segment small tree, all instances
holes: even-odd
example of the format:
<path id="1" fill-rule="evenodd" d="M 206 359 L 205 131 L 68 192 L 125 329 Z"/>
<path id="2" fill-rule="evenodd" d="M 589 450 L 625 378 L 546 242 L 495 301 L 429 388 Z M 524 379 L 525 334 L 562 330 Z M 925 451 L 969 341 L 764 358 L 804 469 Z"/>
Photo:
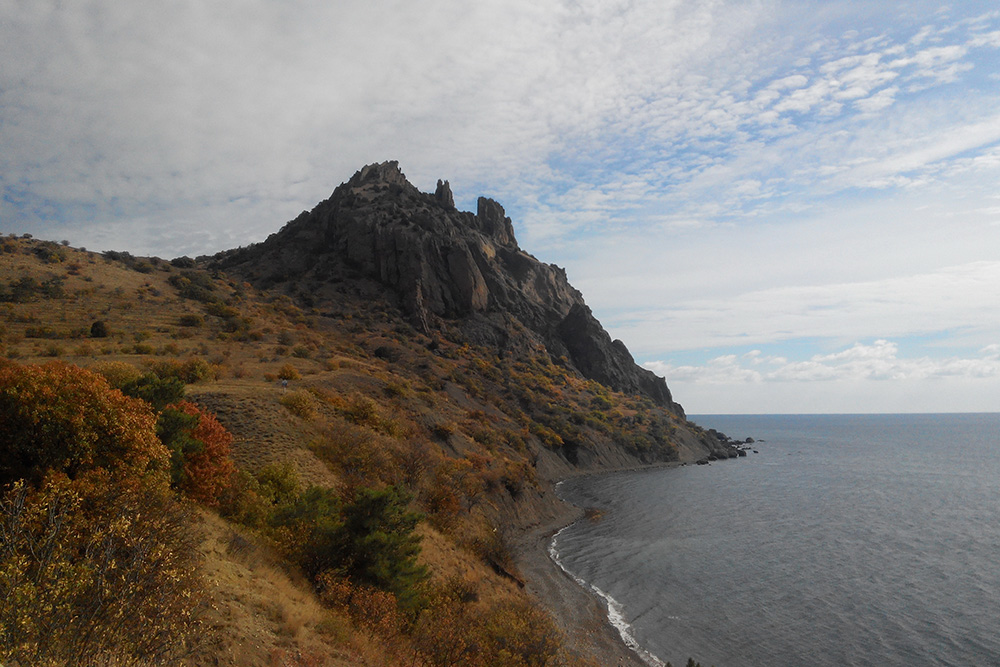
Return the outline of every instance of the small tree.
<path id="1" fill-rule="evenodd" d="M 398 599 L 402 607 L 413 611 L 419 602 L 417 586 L 427 575 L 427 569 L 417 563 L 420 547 L 420 537 L 413 532 L 423 515 L 408 510 L 410 495 L 394 485 L 380 489 L 364 488 L 358 489 L 354 498 L 344 509 L 344 520 L 341 558 L 344 572 L 354 581 L 371 585 L 392 592 Z"/>

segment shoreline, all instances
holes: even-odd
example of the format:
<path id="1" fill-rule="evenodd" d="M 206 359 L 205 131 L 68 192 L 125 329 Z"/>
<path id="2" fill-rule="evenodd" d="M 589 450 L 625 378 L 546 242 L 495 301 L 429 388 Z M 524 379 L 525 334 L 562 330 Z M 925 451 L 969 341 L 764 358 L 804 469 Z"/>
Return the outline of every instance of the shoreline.
<path id="1" fill-rule="evenodd" d="M 557 496 L 556 515 L 527 531 L 518 539 L 516 558 L 517 564 L 524 577 L 526 590 L 553 615 L 558 626 L 564 633 L 564 652 L 573 662 L 602 667 L 651 667 L 637 651 L 627 645 L 618 628 L 612 622 L 606 600 L 583 585 L 554 560 L 550 553 L 551 542 L 557 533 L 585 517 L 585 508 L 575 506 Z M 679 467 L 684 463 L 671 462 L 599 471 L 587 471 L 566 478 L 625 472 L 637 472 L 662 468 Z M 552 487 L 554 494 L 558 481 Z"/>

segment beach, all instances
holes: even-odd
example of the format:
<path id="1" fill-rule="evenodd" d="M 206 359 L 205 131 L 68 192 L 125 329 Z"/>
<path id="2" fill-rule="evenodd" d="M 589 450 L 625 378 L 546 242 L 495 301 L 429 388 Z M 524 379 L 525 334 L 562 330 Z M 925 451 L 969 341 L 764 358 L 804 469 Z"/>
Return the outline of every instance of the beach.
<path id="1" fill-rule="evenodd" d="M 626 646 L 618 632 L 609 621 L 605 604 L 598 598 L 583 588 L 551 559 L 548 549 L 553 536 L 558 530 L 584 517 L 584 510 L 564 502 L 558 516 L 528 532 L 517 544 L 517 564 L 524 578 L 527 591 L 552 614 L 557 624 L 564 631 L 566 652 L 569 665 L 584 664 L 599 666 L 648 667 L 638 656 Z"/>

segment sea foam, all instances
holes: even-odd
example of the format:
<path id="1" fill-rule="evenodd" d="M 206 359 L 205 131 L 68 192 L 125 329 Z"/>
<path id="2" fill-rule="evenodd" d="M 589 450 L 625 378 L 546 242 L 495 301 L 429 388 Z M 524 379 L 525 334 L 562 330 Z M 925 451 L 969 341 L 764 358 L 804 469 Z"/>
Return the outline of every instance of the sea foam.
<path id="1" fill-rule="evenodd" d="M 553 537 L 548 549 L 549 556 L 560 569 L 586 590 L 590 591 L 604 601 L 607 611 L 607 616 L 610 623 L 618 632 L 625 645 L 642 659 L 649 667 L 665 667 L 665 663 L 656 656 L 643 648 L 634 637 L 631 625 L 627 622 L 622 605 L 609 594 L 592 584 L 570 572 L 560 560 L 556 543 L 561 533 L 569 527 L 568 525 L 556 533 Z"/>

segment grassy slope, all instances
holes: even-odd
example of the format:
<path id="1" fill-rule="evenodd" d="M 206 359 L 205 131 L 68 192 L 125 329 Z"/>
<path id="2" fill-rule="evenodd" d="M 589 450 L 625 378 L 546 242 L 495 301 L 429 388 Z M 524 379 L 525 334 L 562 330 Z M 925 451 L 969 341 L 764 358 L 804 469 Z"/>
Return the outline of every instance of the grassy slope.
<path id="1" fill-rule="evenodd" d="M 86 367 L 106 361 L 126 361 L 138 367 L 196 360 L 209 376 L 188 387 L 188 398 L 212 410 L 235 437 L 234 458 L 239 466 L 252 472 L 269 463 L 291 462 L 303 482 L 326 486 L 391 483 L 407 486 L 426 515 L 422 557 L 438 582 L 458 577 L 474 587 L 481 605 L 524 595 L 515 568 L 494 535 L 535 526 L 555 515 L 550 482 L 581 469 L 599 469 L 673 458 L 690 460 L 703 453 L 702 432 L 644 399 L 617 394 L 567 371 L 541 349 L 534 357 L 500 360 L 490 350 L 471 348 L 446 330 L 433 340 L 415 332 L 375 285 L 360 282 L 333 288 L 323 315 L 300 307 L 287 296 L 258 292 L 246 285 L 155 259 L 104 256 L 35 239 L 0 239 L 0 354 L 27 364 L 57 358 Z M 206 575 L 214 588 L 212 620 L 228 638 L 216 653 L 221 664 L 371 664 L 386 660 L 384 644 L 318 604 L 308 585 L 252 534 L 208 513 L 203 520 Z M 184 298 L 181 276 L 207 289 L 195 298 Z M 99 320 L 107 325 L 108 337 L 91 338 L 91 325 Z M 285 388 L 278 376 L 293 376 Z"/>

